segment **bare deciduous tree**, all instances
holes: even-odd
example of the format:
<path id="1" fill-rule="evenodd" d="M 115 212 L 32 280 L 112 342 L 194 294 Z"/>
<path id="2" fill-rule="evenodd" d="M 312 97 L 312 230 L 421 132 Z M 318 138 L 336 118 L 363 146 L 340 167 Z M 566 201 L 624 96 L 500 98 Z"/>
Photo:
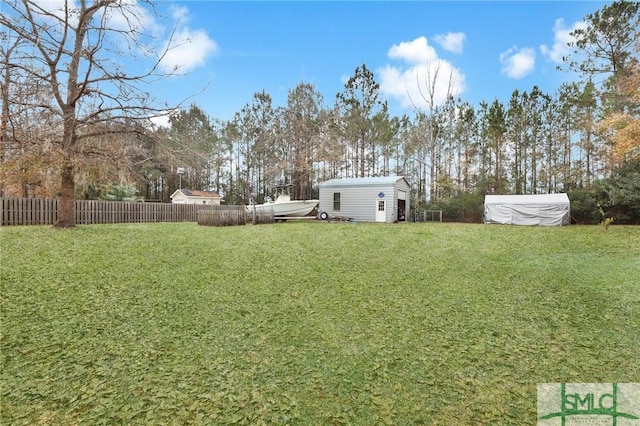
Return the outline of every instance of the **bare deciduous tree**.
<path id="1" fill-rule="evenodd" d="M 150 10 L 155 13 L 152 1 L 132 2 L 117 0 L 66 0 L 60 4 L 27 0 L 9 0 L 0 15 L 0 27 L 5 29 L 3 35 L 22 40 L 21 45 L 8 60 L 8 68 L 19 70 L 42 88 L 38 96 L 23 103 L 22 108 L 48 111 L 60 124 L 61 132 L 57 139 L 61 155 L 59 220 L 56 227 L 75 227 L 75 176 L 77 162 L 87 141 L 108 132 L 121 132 L 140 131 L 140 126 L 131 127 L 126 124 L 147 119 L 168 109 L 159 107 L 149 92 L 142 89 L 142 84 L 168 74 L 160 72 L 159 65 L 164 53 L 156 54 L 150 47 L 153 40 L 145 33 Z M 122 66 L 122 57 L 146 57 L 150 62 L 148 69 L 140 74 L 130 74 Z M 118 122 L 120 126 L 104 124 Z"/>
<path id="2" fill-rule="evenodd" d="M 434 63 L 429 63 L 424 67 L 425 71 L 423 77 L 416 71 L 416 84 L 420 99 L 412 99 L 412 103 L 419 121 L 427 124 L 427 130 L 423 135 L 426 154 L 426 158 L 417 159 L 425 166 L 429 167 L 429 173 L 424 175 L 426 195 L 426 201 L 430 200 L 437 190 L 437 164 L 439 160 L 440 151 L 438 146 L 440 137 L 441 126 L 437 124 L 439 111 L 438 107 L 454 97 L 455 76 L 452 68 L 445 83 L 444 76 L 440 75 L 442 61 Z M 426 108 L 419 105 L 424 104 Z"/>

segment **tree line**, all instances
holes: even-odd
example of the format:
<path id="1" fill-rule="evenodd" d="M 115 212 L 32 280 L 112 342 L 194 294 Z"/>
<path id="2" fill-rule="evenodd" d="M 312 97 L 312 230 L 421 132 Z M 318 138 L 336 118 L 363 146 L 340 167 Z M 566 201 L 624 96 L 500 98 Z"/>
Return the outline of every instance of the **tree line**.
<path id="1" fill-rule="evenodd" d="M 21 18 L 0 17 L 8 30 L 2 33 L 2 107 L 0 161 L 0 196 L 54 196 L 91 199 L 105 197 L 115 185 L 136 187 L 138 196 L 149 201 L 167 201 L 177 187 L 220 192 L 228 205 L 263 201 L 276 183 L 293 183 L 295 198 L 317 198 L 317 183 L 333 178 L 402 175 L 412 184 L 412 206 L 442 208 L 450 220 L 478 221 L 484 194 L 527 194 L 569 192 L 576 221 L 587 222 L 597 220 L 603 206 L 624 222 L 640 222 L 640 130 L 638 3 L 617 1 L 585 17 L 586 28 L 573 31 L 572 55 L 565 58 L 564 70 L 576 72 L 581 78 L 561 85 L 555 93 L 545 93 L 536 86 L 525 92 L 515 90 L 506 104 L 496 98 L 473 105 L 450 93 L 444 103 L 435 103 L 429 76 L 424 76 L 421 107 L 408 114 L 392 117 L 373 74 L 364 63 L 358 67 L 329 104 L 311 83 L 302 82 L 289 91 L 285 106 L 275 106 L 269 93 L 259 91 L 229 120 L 216 120 L 195 104 L 169 112 L 169 127 L 153 126 L 148 117 L 162 112 L 136 84 L 155 74 L 157 68 L 138 76 L 127 76 L 98 56 L 107 38 L 87 38 L 87 33 L 103 34 L 112 30 L 104 23 L 96 25 L 94 17 L 100 7 L 124 8 L 120 1 L 103 1 L 81 6 L 73 21 L 57 14 L 58 31 L 45 30 L 21 5 L 38 6 L 27 1 L 12 4 Z M 127 95 L 123 99 L 104 89 L 106 83 Z M 119 34 L 126 37 L 142 37 L 132 33 Z M 131 15 L 135 10 L 120 10 Z"/>

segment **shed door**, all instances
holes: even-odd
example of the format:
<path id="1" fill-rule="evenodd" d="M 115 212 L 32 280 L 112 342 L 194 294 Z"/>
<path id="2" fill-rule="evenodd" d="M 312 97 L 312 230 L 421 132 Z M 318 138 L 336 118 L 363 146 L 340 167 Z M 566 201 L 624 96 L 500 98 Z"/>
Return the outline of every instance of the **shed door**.
<path id="1" fill-rule="evenodd" d="M 377 199 L 375 219 L 376 222 L 385 222 L 386 220 L 386 200 L 384 199 Z"/>

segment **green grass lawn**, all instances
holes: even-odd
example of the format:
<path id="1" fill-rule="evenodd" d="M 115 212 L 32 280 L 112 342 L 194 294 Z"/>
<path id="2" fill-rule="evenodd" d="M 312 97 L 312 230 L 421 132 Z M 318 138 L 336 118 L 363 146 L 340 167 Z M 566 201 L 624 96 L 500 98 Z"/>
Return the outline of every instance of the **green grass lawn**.
<path id="1" fill-rule="evenodd" d="M 279 223 L 268 225 L 216 228 L 187 223 L 83 226 L 66 232 L 48 227 L 0 227 L 1 261 L 0 424 L 215 424 L 381 425 L 534 424 L 536 420 L 536 385 L 545 382 L 640 382 L 640 227 L 571 227 L 555 228 L 449 224 Z"/>

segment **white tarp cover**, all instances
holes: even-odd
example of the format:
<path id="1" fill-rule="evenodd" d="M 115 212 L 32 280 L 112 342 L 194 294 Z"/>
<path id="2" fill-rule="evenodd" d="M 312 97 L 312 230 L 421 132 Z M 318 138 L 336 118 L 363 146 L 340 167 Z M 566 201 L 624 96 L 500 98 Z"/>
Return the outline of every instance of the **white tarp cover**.
<path id="1" fill-rule="evenodd" d="M 561 226 L 570 224 L 570 201 L 565 193 L 553 194 L 517 195 L 485 195 L 484 220 L 486 224 L 538 225 L 543 226 Z"/>

